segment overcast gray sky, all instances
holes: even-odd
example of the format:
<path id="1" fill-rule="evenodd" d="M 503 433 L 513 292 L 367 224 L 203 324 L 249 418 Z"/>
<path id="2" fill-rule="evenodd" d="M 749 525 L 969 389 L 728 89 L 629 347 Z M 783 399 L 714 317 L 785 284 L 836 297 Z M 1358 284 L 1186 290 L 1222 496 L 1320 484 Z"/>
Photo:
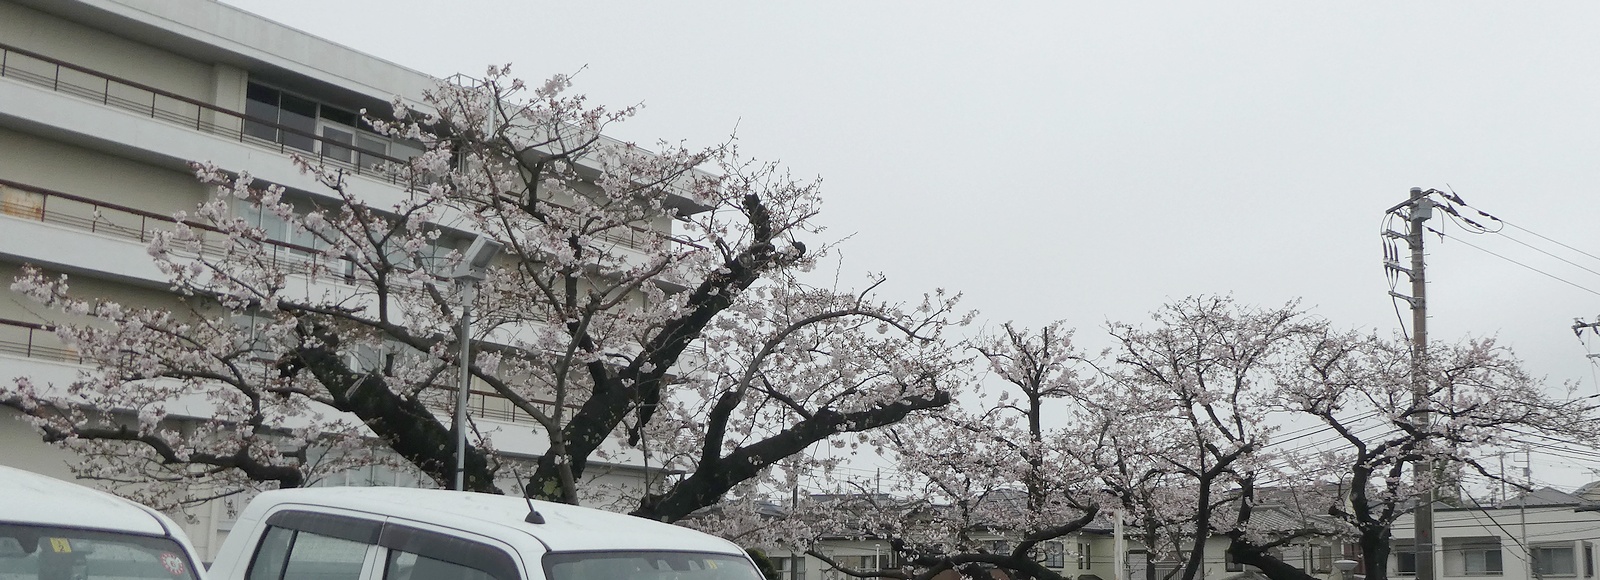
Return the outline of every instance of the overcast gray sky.
<path id="1" fill-rule="evenodd" d="M 1410 186 L 1452 188 L 1470 203 L 1525 229 L 1475 237 L 1437 219 L 1431 225 L 1463 240 L 1429 237 L 1430 333 L 1439 341 L 1495 333 L 1551 382 L 1582 381 L 1582 394 L 1596 393 L 1595 373 L 1570 325 L 1600 316 L 1600 259 L 1559 248 L 1529 231 L 1600 256 L 1600 34 L 1600 3 L 1378 2 L 1045 3 L 1041 2 L 536 2 L 509 0 L 224 0 L 250 11 L 430 74 L 479 73 L 490 63 L 510 63 L 529 81 L 582 69 L 576 88 L 602 104 L 646 103 L 644 114 L 613 131 L 613 136 L 647 144 L 663 138 L 702 146 L 720 141 L 737 127 L 745 152 L 784 161 L 798 174 L 823 176 L 828 239 L 854 235 L 843 247 L 847 280 L 878 270 L 890 276 L 889 294 L 909 298 L 936 286 L 963 292 L 989 325 L 1011 320 L 1032 328 L 1060 318 L 1079 328 L 1082 342 L 1098 346 L 1106 320 L 1138 321 L 1162 302 L 1194 294 L 1231 293 L 1244 302 L 1273 305 L 1295 298 L 1336 324 L 1391 332 L 1398 324 L 1381 265 L 1380 228 L 1384 210 L 1405 199 Z M 1517 241 L 1558 252 L 1576 266 L 1539 254 Z M 1483 251 L 1492 251 L 1565 280 L 1546 277 Z M 1535 459 L 1535 476 L 1564 459 Z"/>

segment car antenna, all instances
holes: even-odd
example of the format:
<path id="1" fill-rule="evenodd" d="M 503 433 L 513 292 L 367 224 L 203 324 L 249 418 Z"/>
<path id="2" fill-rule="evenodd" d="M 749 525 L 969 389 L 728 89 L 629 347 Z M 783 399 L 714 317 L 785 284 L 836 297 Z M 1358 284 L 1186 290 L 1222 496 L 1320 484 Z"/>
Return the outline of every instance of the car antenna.
<path id="1" fill-rule="evenodd" d="M 512 472 L 522 492 L 529 509 L 529 513 L 524 519 L 525 522 L 532 524 L 545 524 L 545 518 L 534 506 L 532 498 L 528 494 L 527 488 L 523 483 L 517 470 L 513 467 Z"/>

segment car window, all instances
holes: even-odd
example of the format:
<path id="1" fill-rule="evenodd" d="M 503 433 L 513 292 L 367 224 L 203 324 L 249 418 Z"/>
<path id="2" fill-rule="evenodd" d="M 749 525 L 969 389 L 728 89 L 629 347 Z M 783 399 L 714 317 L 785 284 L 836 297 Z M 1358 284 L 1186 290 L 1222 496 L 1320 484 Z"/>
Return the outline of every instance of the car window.
<path id="1" fill-rule="evenodd" d="M 15 524 L 0 524 L 0 580 L 196 580 L 195 566 L 183 548 L 171 538 L 134 534 Z"/>
<path id="2" fill-rule="evenodd" d="M 266 531 L 260 538 L 246 576 L 246 580 L 359 580 L 369 551 L 384 547 L 382 578 L 400 580 L 519 580 L 521 576 L 516 559 L 506 550 L 467 538 L 395 523 L 301 510 L 283 510 L 268 516 Z"/>
<path id="3" fill-rule="evenodd" d="M 386 560 L 384 580 L 518 580 L 522 577 L 515 559 L 505 550 L 461 536 L 436 532 L 391 522 L 385 525 L 378 540 L 379 544 L 389 550 Z"/>
<path id="4" fill-rule="evenodd" d="M 267 527 L 258 544 L 246 575 L 247 580 L 355 580 L 361 578 L 367 554 L 376 545 L 383 525 L 381 521 L 299 510 L 284 510 L 273 513 L 266 520 Z"/>
<path id="5" fill-rule="evenodd" d="M 390 551 L 383 578 L 387 580 L 495 580 L 493 576 L 483 571 L 457 564 L 402 551 Z"/>
<path id="6" fill-rule="evenodd" d="M 368 545 L 353 541 L 298 530 L 293 540 L 283 575 L 283 580 L 358 580 L 360 576 Z"/>
<path id="7" fill-rule="evenodd" d="M 747 559 L 735 555 L 677 552 L 633 551 L 552 553 L 544 555 L 544 565 L 548 580 L 762 580 L 761 575 Z"/>
<path id="8" fill-rule="evenodd" d="M 247 575 L 248 580 L 356 580 L 360 578 L 369 544 L 305 531 L 274 527 L 269 527 L 258 547 Z"/>
<path id="9" fill-rule="evenodd" d="M 275 580 L 283 578 L 283 570 L 286 563 L 290 543 L 294 535 L 294 530 L 276 527 L 269 527 L 258 546 L 246 578 L 257 580 Z"/>

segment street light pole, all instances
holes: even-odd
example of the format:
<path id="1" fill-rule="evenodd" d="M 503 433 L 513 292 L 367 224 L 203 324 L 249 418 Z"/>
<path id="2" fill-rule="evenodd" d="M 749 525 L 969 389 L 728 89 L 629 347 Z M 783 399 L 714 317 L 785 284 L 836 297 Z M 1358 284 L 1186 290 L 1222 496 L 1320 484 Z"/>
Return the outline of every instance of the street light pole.
<path id="1" fill-rule="evenodd" d="M 453 424 L 456 436 L 456 459 L 453 490 L 464 491 L 464 479 L 466 448 L 466 416 L 471 378 L 471 305 L 475 299 L 478 282 L 484 279 L 488 265 L 503 245 L 483 235 L 479 235 L 463 256 L 452 275 L 460 291 L 462 312 L 460 320 L 459 356 L 457 364 L 460 368 L 457 401 Z"/>

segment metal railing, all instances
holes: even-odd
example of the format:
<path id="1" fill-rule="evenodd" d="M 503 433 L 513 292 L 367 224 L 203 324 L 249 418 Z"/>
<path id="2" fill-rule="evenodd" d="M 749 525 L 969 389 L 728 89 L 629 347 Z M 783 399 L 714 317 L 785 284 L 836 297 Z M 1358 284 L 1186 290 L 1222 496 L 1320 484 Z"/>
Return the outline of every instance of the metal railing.
<path id="1" fill-rule="evenodd" d="M 510 400 L 494 392 L 473 389 L 469 391 L 467 414 L 474 417 L 511 423 L 536 423 L 533 417 L 514 405 Z M 429 388 L 430 394 L 423 397 L 424 404 L 431 409 L 442 412 L 454 412 L 456 388 L 452 386 L 434 385 Z M 539 399 L 529 399 L 547 415 L 553 414 L 555 402 Z M 576 409 L 575 405 L 568 405 L 568 409 Z"/>
<path id="2" fill-rule="evenodd" d="M 76 350 L 66 347 L 55 334 L 55 329 L 53 325 L 0 318 L 0 353 L 63 362 L 82 363 L 83 359 Z"/>
<path id="3" fill-rule="evenodd" d="M 6 44 L 0 42 L 0 78 L 9 78 L 225 138 L 272 149 L 284 154 L 298 154 L 326 165 L 406 187 L 426 185 L 409 183 L 406 172 L 393 169 L 409 165 L 407 160 L 364 149 L 356 144 L 328 138 L 297 128 L 249 115 Z M 661 234 L 647 228 L 629 225 L 599 233 L 597 237 L 632 248 L 640 248 L 648 238 Z M 291 141 L 315 144 L 309 149 L 292 145 Z M 271 138 L 252 134 L 253 127 L 259 133 L 271 133 Z"/>
<path id="4" fill-rule="evenodd" d="M 311 132 L 269 120 L 260 119 L 195 99 L 70 63 L 0 42 L 0 78 L 9 78 L 170 123 L 231 139 L 277 150 L 281 153 L 297 153 L 324 164 L 397 184 L 403 181 L 401 174 L 387 170 L 386 166 L 405 165 L 405 160 L 365 149 L 356 144 L 319 136 Z M 313 143 L 312 148 L 297 147 L 290 142 Z M 271 138 L 252 133 L 251 128 L 266 129 L 254 133 L 271 133 Z"/>
<path id="5" fill-rule="evenodd" d="M 0 200 L 0 215 L 29 219 L 142 243 L 150 241 L 158 231 L 170 231 L 179 221 L 171 216 L 39 187 L 6 179 L 0 179 L 0 189 L 7 188 L 31 194 L 38 200 L 37 205 L 14 198 Z M 346 273 L 345 282 L 351 282 L 348 260 L 344 258 L 329 258 L 314 248 L 268 238 L 259 242 L 271 247 L 268 256 L 273 265 L 289 273 L 308 274 L 316 270 Z M 230 237 L 219 229 L 206 223 L 187 220 L 182 222 L 194 231 L 202 255 L 218 256 L 227 253 Z"/>

